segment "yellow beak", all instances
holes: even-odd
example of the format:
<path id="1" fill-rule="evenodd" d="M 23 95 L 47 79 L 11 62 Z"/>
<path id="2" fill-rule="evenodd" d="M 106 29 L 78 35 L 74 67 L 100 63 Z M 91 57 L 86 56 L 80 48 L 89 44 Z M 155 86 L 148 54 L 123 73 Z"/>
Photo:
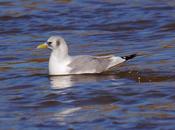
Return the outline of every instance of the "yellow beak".
<path id="1" fill-rule="evenodd" d="M 48 48 L 48 45 L 45 43 L 39 45 L 38 44 L 37 49 L 43 49 Z"/>

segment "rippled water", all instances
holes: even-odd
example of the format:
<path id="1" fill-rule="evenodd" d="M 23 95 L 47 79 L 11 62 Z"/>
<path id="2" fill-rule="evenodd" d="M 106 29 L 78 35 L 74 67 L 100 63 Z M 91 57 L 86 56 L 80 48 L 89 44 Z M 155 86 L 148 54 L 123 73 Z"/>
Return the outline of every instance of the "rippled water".
<path id="1" fill-rule="evenodd" d="M 94 129 L 99 130 L 122 130 L 126 129 L 143 130 L 154 129 L 158 130 L 163 129 L 173 130 L 175 126 L 175 56 L 175 2 L 167 0 L 151 0 L 147 1 L 129 0 L 65 0 L 32 0 L 28 1 L 16 0 L 1 1 L 0 2 L 0 101 L 0 129 L 3 130 L 42 130 L 53 130 L 57 129 L 80 130 L 90 130 Z M 47 63 L 49 55 L 49 50 L 39 50 L 35 49 L 38 44 L 47 40 L 51 35 L 60 35 L 64 37 L 69 44 L 71 55 L 84 54 L 100 55 L 107 54 L 115 54 L 123 56 L 128 54 L 137 53 L 141 55 L 138 57 L 116 68 L 114 72 L 98 75 L 78 75 L 49 77 L 47 74 Z"/>

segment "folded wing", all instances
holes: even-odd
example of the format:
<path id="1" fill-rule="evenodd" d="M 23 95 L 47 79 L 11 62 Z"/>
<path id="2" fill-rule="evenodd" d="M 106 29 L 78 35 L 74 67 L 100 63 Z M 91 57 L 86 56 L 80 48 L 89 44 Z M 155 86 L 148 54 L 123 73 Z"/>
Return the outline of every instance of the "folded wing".
<path id="1" fill-rule="evenodd" d="M 113 55 L 101 56 L 94 56 L 84 55 L 80 55 L 82 56 L 78 56 L 72 57 L 72 61 L 71 62 L 68 66 L 71 68 L 71 72 L 69 72 L 73 74 L 90 73 L 100 73 L 104 71 L 106 71 L 110 68 L 125 61 L 126 60 L 120 57 L 117 57 Z"/>

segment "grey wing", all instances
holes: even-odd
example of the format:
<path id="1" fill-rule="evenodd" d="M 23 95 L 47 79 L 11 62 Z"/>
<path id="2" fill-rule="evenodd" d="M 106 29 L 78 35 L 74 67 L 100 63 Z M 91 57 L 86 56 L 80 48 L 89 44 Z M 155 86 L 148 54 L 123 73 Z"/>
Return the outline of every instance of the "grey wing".
<path id="1" fill-rule="evenodd" d="M 77 73 L 81 72 L 88 73 L 98 73 L 102 72 L 106 70 L 111 61 L 110 57 L 102 56 L 103 57 L 99 56 L 98 57 L 94 56 L 83 55 L 81 56 L 77 56 L 73 57 L 73 59 L 71 63 L 70 62 L 69 67 L 71 67 L 72 68 L 71 73 Z"/>

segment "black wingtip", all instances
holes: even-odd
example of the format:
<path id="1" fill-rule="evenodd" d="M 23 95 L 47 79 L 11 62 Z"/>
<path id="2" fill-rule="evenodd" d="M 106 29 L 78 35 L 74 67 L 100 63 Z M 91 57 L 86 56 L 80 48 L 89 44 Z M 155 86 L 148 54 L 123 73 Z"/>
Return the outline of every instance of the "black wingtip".
<path id="1" fill-rule="evenodd" d="M 130 55 L 121 57 L 126 60 L 126 61 L 132 59 L 137 56 L 137 54 L 134 54 Z"/>

